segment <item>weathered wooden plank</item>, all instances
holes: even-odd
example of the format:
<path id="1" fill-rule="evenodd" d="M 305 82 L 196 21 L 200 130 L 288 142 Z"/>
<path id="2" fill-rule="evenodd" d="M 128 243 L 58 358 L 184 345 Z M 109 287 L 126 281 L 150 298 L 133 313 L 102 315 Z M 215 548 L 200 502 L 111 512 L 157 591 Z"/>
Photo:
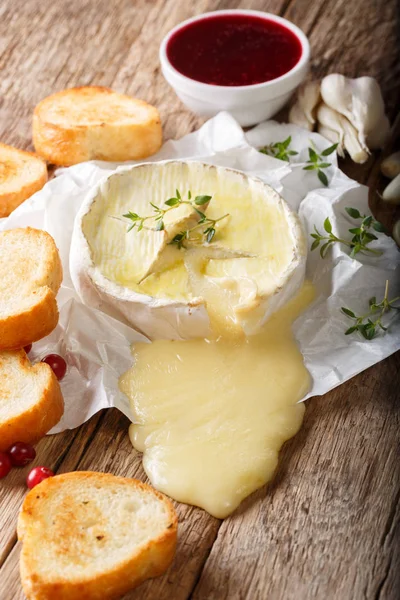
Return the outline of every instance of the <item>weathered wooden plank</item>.
<path id="1" fill-rule="evenodd" d="M 139 34 L 149 14 L 149 10 L 155 3 L 142 0 L 133 3 L 129 0 L 107 1 L 76 0 L 67 3 L 49 0 L 38 2 L 34 0 L 18 3 L 9 0 L 2 3 L 2 12 L 0 20 L 0 67 L 2 75 L 0 79 L 0 140 L 23 148 L 31 148 L 31 116 L 34 106 L 44 97 L 63 88 L 79 85 L 111 85 L 130 46 Z"/>

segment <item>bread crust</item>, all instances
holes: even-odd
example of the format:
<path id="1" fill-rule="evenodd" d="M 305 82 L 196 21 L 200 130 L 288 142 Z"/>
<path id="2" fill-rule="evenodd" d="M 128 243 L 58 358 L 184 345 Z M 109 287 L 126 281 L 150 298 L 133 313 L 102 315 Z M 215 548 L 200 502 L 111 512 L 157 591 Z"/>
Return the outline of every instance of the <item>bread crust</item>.
<path id="1" fill-rule="evenodd" d="M 37 442 L 51 429 L 57 424 L 63 415 L 64 407 L 64 402 L 59 383 L 51 368 L 45 363 L 39 363 L 32 366 L 23 349 L 15 352 L 16 358 L 19 362 L 19 367 L 22 378 L 27 372 L 37 373 L 41 372 L 46 374 L 46 383 L 44 387 L 39 401 L 27 410 L 7 420 L 0 422 L 0 451 L 5 451 L 14 443 L 18 441 L 33 444 Z M 0 365 L 5 354 L 0 353 Z M 1 395 L 1 384 L 0 386 L 0 397 Z"/>
<path id="2" fill-rule="evenodd" d="M 33 284 L 32 294 L 37 298 L 27 309 L 10 313 L 0 317 L 0 350 L 17 349 L 23 347 L 48 335 L 57 326 L 59 315 L 56 299 L 56 295 L 61 284 L 63 275 L 61 262 L 57 248 L 53 239 L 48 233 L 42 230 L 29 228 L 0 231 L 0 243 L 7 243 L 7 239 L 13 236 L 29 236 L 35 238 L 34 242 L 41 246 L 46 245 L 46 257 L 44 267 L 46 275 L 45 280 Z M 15 298 L 15 305 L 18 306 L 19 298 Z M 29 273 L 25 274 L 29 278 Z"/>
<path id="3" fill-rule="evenodd" d="M 17 530 L 18 538 L 23 544 L 20 561 L 20 569 L 22 586 L 28 600 L 100 600 L 111 600 L 119 598 L 148 579 L 163 574 L 171 563 L 175 552 L 177 539 L 177 517 L 171 502 L 164 496 L 149 486 L 137 480 L 119 477 L 103 473 L 83 472 L 65 473 L 46 480 L 26 495 L 19 517 Z M 152 540 L 126 560 L 120 562 L 114 570 L 104 572 L 98 575 L 80 579 L 72 582 L 67 579 L 52 582 L 46 581 L 34 570 L 34 562 L 31 557 L 32 547 L 29 547 L 30 521 L 38 522 L 42 515 L 40 510 L 41 498 L 49 498 L 55 489 L 64 482 L 74 480 L 79 485 L 84 485 L 88 478 L 95 478 L 100 485 L 113 485 L 115 481 L 122 485 L 136 486 L 149 493 L 156 495 L 168 507 L 169 525 L 157 539 Z M 51 535 L 43 525 L 43 536 Z M 66 535 L 75 533 L 70 531 Z"/>
<path id="4" fill-rule="evenodd" d="M 22 203 L 32 195 L 43 187 L 48 179 L 48 175 L 46 163 L 40 158 L 36 154 L 20 150 L 0 143 L 0 151 L 2 155 L 8 156 L 8 162 L 3 161 L 0 171 L 0 218 L 6 217 Z M 27 161 L 32 161 L 32 166 L 35 165 L 35 177 L 27 180 L 19 176 L 18 172 L 21 168 L 15 160 L 18 156 Z M 9 192 L 5 191 L 2 184 L 3 180 L 7 181 L 9 177 L 19 178 L 18 184 L 19 188 L 14 191 Z"/>
<path id="5" fill-rule="evenodd" d="M 14 315 L 11 315 L 4 319 L 0 319 L 0 350 L 17 349 L 21 348 L 39 340 L 51 333 L 58 323 L 59 315 L 55 294 L 50 288 L 46 287 L 37 304 L 25 311 Z"/>
<path id="6" fill-rule="evenodd" d="M 143 101 L 115 92 L 109 88 L 96 86 L 70 88 L 54 94 L 42 100 L 35 108 L 33 118 L 33 142 L 37 153 L 52 164 L 67 166 L 90 160 L 101 160 L 119 162 L 146 158 L 158 151 L 162 143 L 162 131 L 160 117 L 156 108 Z M 66 113 L 62 120 L 54 118 L 54 110 L 61 105 L 80 106 L 80 115 L 84 121 L 85 114 L 91 115 L 89 106 L 85 106 L 85 98 L 97 98 L 104 108 L 104 116 L 101 118 L 101 110 L 96 110 L 99 118 L 84 124 L 76 122 L 73 115 Z M 128 119 L 122 112 L 120 120 L 118 106 L 113 107 L 113 100 L 122 101 L 134 111 L 142 111 L 143 120 Z"/>

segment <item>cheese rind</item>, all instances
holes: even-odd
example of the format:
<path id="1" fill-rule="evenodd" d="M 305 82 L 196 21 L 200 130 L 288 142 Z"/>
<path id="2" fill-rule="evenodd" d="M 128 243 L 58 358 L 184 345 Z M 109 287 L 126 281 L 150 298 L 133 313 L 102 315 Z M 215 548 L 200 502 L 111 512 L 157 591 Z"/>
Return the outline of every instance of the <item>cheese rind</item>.
<path id="1" fill-rule="evenodd" d="M 235 307 L 235 317 L 247 335 L 255 333 L 268 317 L 296 293 L 305 277 L 306 246 L 299 219 L 276 192 L 262 181 L 233 170 L 195 162 L 168 161 L 139 165 L 122 170 L 108 177 L 91 191 L 76 218 L 71 246 L 70 269 L 75 287 L 85 303 L 127 322 L 152 339 L 186 339 L 209 336 L 210 322 L 204 299 L 193 287 L 185 264 L 186 250 L 176 250 L 176 260 L 169 261 L 164 271 L 143 277 L 165 247 L 165 233 L 147 230 L 126 232 L 127 226 L 120 217 L 130 210 L 144 216 L 151 213 L 150 201 L 160 207 L 178 188 L 185 196 L 190 189 L 193 198 L 198 194 L 212 195 L 206 215 L 214 220 L 229 212 L 229 216 L 217 225 L 217 233 L 212 243 L 227 251 L 250 254 L 248 258 L 208 259 L 203 266 L 202 277 L 222 290 L 237 286 L 239 302 Z M 246 301 L 246 290 L 252 291 Z"/>

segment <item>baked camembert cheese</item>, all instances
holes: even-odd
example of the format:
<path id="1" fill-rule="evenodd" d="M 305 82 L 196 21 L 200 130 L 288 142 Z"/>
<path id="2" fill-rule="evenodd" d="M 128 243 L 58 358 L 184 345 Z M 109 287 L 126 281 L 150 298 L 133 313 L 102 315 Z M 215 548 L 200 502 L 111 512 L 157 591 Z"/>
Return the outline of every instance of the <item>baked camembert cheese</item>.
<path id="1" fill-rule="evenodd" d="M 221 293 L 233 307 L 235 321 L 241 324 L 246 334 L 255 333 L 268 317 L 296 293 L 304 279 L 306 247 L 299 219 L 277 193 L 262 181 L 233 170 L 194 162 L 171 161 L 163 163 L 149 163 L 122 170 L 110 176 L 93 189 L 83 204 L 76 219 L 71 246 L 70 270 L 76 288 L 84 302 L 127 321 L 151 339 L 188 339 L 210 335 L 210 321 L 201 287 L 205 284 Z M 156 231 L 154 221 L 140 231 L 136 229 L 127 233 L 129 222 L 121 216 L 130 212 L 143 216 L 152 214 L 152 205 L 166 208 L 165 201 L 175 195 L 177 189 L 181 191 L 182 197 L 204 195 L 212 196 L 204 212 L 210 220 L 229 215 L 216 224 L 216 234 L 211 243 L 187 249 L 166 243 L 166 239 L 178 230 L 183 220 L 193 218 L 192 212 L 181 212 L 189 205 L 180 206 L 166 214 L 164 231 Z M 165 260 L 165 267 L 146 277 L 157 258 Z"/>
<path id="2" fill-rule="evenodd" d="M 303 285 L 306 255 L 306 247 L 299 219 L 276 192 L 259 180 L 246 177 L 243 173 L 199 163 L 173 161 L 136 166 L 109 176 L 89 196 L 76 219 L 71 250 L 71 271 L 75 286 L 85 302 L 130 323 L 153 341 L 133 345 L 133 368 L 121 377 L 120 388 L 130 399 L 134 420 L 129 432 L 133 446 L 143 453 L 143 465 L 154 487 L 178 500 L 199 506 L 221 519 L 230 514 L 246 496 L 267 482 L 274 474 L 281 445 L 296 433 L 301 424 L 305 407 L 298 403 L 310 387 L 310 378 L 291 332 L 292 322 L 310 302 L 314 293 L 310 284 Z"/>

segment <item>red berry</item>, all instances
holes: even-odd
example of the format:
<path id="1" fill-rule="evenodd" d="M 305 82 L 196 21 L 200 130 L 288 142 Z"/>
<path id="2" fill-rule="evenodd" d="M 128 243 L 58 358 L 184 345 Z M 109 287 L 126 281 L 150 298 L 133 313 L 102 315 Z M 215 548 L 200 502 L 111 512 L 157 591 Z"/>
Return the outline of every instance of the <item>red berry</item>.
<path id="1" fill-rule="evenodd" d="M 32 348 L 32 344 L 30 344 L 26 346 L 25 345 L 24 349 L 27 355 L 31 350 Z"/>
<path id="2" fill-rule="evenodd" d="M 1 479 L 7 476 L 10 471 L 12 467 L 11 461 L 9 456 L 5 453 L 4 452 L 0 452 L 0 479 Z"/>
<path id="3" fill-rule="evenodd" d="M 54 476 L 54 472 L 47 468 L 48 467 L 39 466 L 33 468 L 28 474 L 26 482 L 29 489 L 33 489 L 37 485 L 47 478 Z"/>
<path id="4" fill-rule="evenodd" d="M 36 452 L 34 448 L 30 445 L 26 443 L 22 442 L 17 442 L 9 448 L 7 452 L 11 460 L 12 465 L 16 467 L 22 467 L 28 464 L 34 460 L 36 456 Z"/>
<path id="5" fill-rule="evenodd" d="M 65 375 L 67 369 L 67 365 L 64 359 L 60 356 L 56 354 L 49 354 L 41 360 L 48 364 L 51 368 L 59 381 L 62 380 Z"/>

